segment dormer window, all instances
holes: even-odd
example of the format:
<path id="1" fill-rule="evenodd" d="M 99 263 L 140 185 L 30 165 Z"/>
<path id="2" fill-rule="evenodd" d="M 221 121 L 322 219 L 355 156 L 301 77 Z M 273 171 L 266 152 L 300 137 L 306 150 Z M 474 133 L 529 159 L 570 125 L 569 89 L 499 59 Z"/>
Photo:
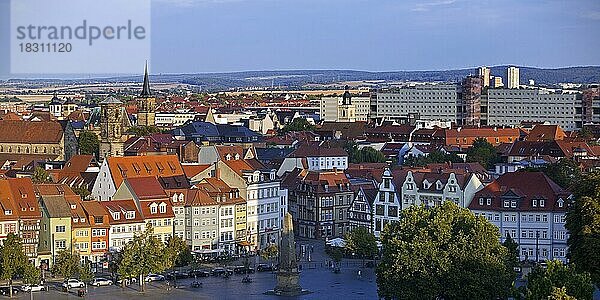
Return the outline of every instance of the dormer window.
<path id="1" fill-rule="evenodd" d="M 78 223 L 79 218 L 78 220 L 78 218 L 73 218 L 73 222 L 76 223 Z"/>
<path id="2" fill-rule="evenodd" d="M 439 182 L 436 183 L 436 188 L 437 190 L 441 190 L 443 187 L 443 185 Z"/>
<path id="3" fill-rule="evenodd" d="M 558 207 L 562 208 L 564 205 L 564 201 L 561 199 L 560 199 L 556 202 L 558 202 Z"/>
<path id="4" fill-rule="evenodd" d="M 479 198 L 479 205 L 482 206 L 483 206 L 484 202 L 484 199 L 483 198 Z"/>
<path id="5" fill-rule="evenodd" d="M 183 202 L 184 201 L 184 197 L 183 193 L 180 193 L 178 199 L 179 197 L 179 202 Z"/>
<path id="6" fill-rule="evenodd" d="M 487 206 L 491 206 L 492 202 L 492 199 L 491 198 L 487 198 L 486 201 Z"/>
<path id="7" fill-rule="evenodd" d="M 172 202 L 175 203 L 177 202 L 177 196 L 175 193 L 172 197 Z"/>
<path id="8" fill-rule="evenodd" d="M 151 214 L 156 214 L 157 212 L 157 205 L 154 203 L 153 202 L 150 206 L 150 210 Z"/>
<path id="9" fill-rule="evenodd" d="M 228 154 L 225 156 L 225 160 L 231 160 L 231 156 L 232 155 Z"/>
<path id="10" fill-rule="evenodd" d="M 133 211 L 127 211 L 126 214 L 126 219 L 134 219 L 135 217 L 135 212 Z"/>
<path id="11" fill-rule="evenodd" d="M 76 209 L 76 205 L 75 204 L 71 204 L 71 209 Z"/>
<path id="12" fill-rule="evenodd" d="M 517 206 L 516 201 L 511 201 L 511 208 L 516 208 Z"/>
<path id="13" fill-rule="evenodd" d="M 85 223 L 85 218 L 80 218 L 80 222 L 83 223 Z"/>
<path id="14" fill-rule="evenodd" d="M 545 207 L 545 200 L 544 199 L 540 199 L 539 202 L 539 206 L 541 207 Z"/>
<path id="15" fill-rule="evenodd" d="M 510 207 L 510 201 L 508 200 L 504 200 L 503 203 L 503 207 L 507 208 Z"/>
<path id="16" fill-rule="evenodd" d="M 113 212 L 113 219 L 116 220 L 120 220 L 120 212 Z"/>
<path id="17" fill-rule="evenodd" d="M 162 203 L 159 205 L 159 209 L 160 213 L 166 213 L 166 204 L 164 203 Z"/>
<path id="18" fill-rule="evenodd" d="M 537 207 L 537 201 L 538 203 L 537 199 L 533 199 L 532 201 L 532 205 L 533 207 Z"/>
<path id="19" fill-rule="evenodd" d="M 234 158 L 235 160 L 239 160 L 240 159 L 240 155 L 236 153 Z"/>

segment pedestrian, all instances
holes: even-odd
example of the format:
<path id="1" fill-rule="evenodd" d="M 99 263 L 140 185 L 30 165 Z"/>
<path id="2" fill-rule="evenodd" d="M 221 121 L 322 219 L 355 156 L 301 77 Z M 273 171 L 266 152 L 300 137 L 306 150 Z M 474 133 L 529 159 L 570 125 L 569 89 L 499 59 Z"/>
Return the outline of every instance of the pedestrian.
<path id="1" fill-rule="evenodd" d="M 362 274 L 361 270 L 358 270 L 357 274 L 359 279 L 360 279 Z"/>

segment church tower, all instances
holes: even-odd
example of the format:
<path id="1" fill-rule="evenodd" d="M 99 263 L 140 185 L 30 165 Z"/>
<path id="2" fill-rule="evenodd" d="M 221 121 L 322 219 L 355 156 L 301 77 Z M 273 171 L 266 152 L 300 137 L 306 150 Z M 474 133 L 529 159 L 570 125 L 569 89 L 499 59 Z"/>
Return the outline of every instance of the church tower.
<path id="1" fill-rule="evenodd" d="M 345 87 L 345 91 L 342 98 L 342 102 L 338 107 L 338 121 L 341 122 L 356 122 L 355 107 L 351 101 L 351 95 L 349 91 L 349 87 L 347 84 Z"/>
<path id="2" fill-rule="evenodd" d="M 146 63 L 143 82 L 143 88 L 140 96 L 136 98 L 137 108 L 138 108 L 137 119 L 137 126 L 155 126 L 155 120 L 156 98 L 151 94 L 149 82 L 148 68 Z"/>
<path id="3" fill-rule="evenodd" d="M 122 138 L 125 130 L 124 125 L 124 120 L 127 116 L 123 108 L 123 103 L 114 97 L 110 96 L 103 101 L 99 103 L 101 108 L 100 117 L 100 126 L 101 130 L 100 135 L 100 160 L 110 156 L 123 156 L 123 147 L 124 143 Z"/>

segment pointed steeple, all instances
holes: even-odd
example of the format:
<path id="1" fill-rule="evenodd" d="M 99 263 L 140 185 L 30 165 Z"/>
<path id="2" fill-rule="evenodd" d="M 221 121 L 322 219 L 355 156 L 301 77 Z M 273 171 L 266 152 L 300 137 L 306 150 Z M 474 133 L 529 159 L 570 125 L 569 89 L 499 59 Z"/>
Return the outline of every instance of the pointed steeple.
<path id="1" fill-rule="evenodd" d="M 149 83 L 149 80 L 147 63 L 146 61 L 144 76 L 143 87 L 140 97 L 150 97 L 151 95 Z"/>

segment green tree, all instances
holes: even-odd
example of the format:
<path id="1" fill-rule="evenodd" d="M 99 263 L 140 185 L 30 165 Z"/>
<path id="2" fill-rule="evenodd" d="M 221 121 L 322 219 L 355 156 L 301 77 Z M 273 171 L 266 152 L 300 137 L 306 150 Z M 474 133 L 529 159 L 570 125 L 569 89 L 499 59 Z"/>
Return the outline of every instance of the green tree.
<path id="1" fill-rule="evenodd" d="M 389 224 L 382 233 L 383 255 L 376 271 L 379 297 L 390 299 L 492 299 L 507 297 L 511 289 L 515 274 L 508 265 L 509 257 L 508 250 L 500 244 L 498 228 L 481 217 L 476 217 L 467 209 L 461 208 L 448 200 L 442 205 L 431 208 L 416 206 L 401 211 L 400 221 Z"/>
<path id="2" fill-rule="evenodd" d="M 348 154 L 350 163 L 383 163 L 387 161 L 387 160 L 383 153 L 371 147 L 363 147 L 361 150 L 355 142 L 348 142 L 344 145 L 344 149 Z"/>
<path id="3" fill-rule="evenodd" d="M 34 168 L 34 172 L 32 176 L 32 182 L 37 184 L 44 183 L 52 183 L 52 180 L 48 172 L 42 168 L 38 166 Z"/>
<path id="4" fill-rule="evenodd" d="M 186 266 L 193 261 L 193 256 L 189 247 L 184 240 L 176 236 L 172 236 L 169 240 L 166 246 L 166 251 L 168 259 L 169 268 L 175 266 L 179 267 Z"/>
<path id="5" fill-rule="evenodd" d="M 335 264 L 335 266 L 339 268 L 339 264 L 341 261 L 344 255 L 344 249 L 340 247 L 329 247 L 326 252 L 327 252 L 327 254 L 332 260 Z"/>
<path id="6" fill-rule="evenodd" d="M 573 189 L 576 198 L 569 207 L 566 216 L 566 222 L 565 226 L 569 233 L 569 237 L 567 242 L 569 246 L 568 256 L 571 262 L 575 263 L 579 271 L 588 272 L 591 276 L 592 280 L 596 285 L 600 285 L 600 179 L 600 172 L 595 172 L 581 176 L 575 185 Z"/>
<path id="7" fill-rule="evenodd" d="M 363 259 L 363 263 L 365 259 L 373 259 L 377 252 L 377 244 L 375 236 L 365 227 L 358 227 L 346 234 L 345 239 L 346 244 L 345 247 L 348 252 L 359 257 Z"/>
<path id="8" fill-rule="evenodd" d="M 82 186 L 78 187 L 73 187 L 71 188 L 73 191 L 74 192 L 80 196 L 82 200 L 87 200 L 91 193 L 85 186 Z"/>
<path id="9" fill-rule="evenodd" d="M 276 244 L 269 244 L 269 245 L 260 251 L 260 257 L 265 260 L 270 261 L 273 259 L 277 258 L 278 254 L 278 248 Z"/>
<path id="10" fill-rule="evenodd" d="M 577 163 L 569 158 L 561 158 L 558 162 L 551 164 L 546 165 L 542 167 L 536 168 L 527 168 L 523 171 L 542 172 L 550 178 L 561 187 L 569 188 L 576 184 L 579 180 L 582 174 Z"/>
<path id="11" fill-rule="evenodd" d="M 519 257 L 520 259 L 519 250 L 519 246 L 510 235 L 511 234 L 507 234 L 507 236 L 504 242 L 503 241 L 503 245 L 508 251 L 508 260 L 509 266 L 513 268 L 518 266 L 519 264 Z"/>
<path id="12" fill-rule="evenodd" d="M 23 283 L 26 284 L 31 284 L 31 285 L 35 284 L 39 284 L 41 280 L 41 273 L 40 269 L 36 268 L 33 264 L 29 263 L 25 268 L 23 279 Z"/>
<path id="13" fill-rule="evenodd" d="M 93 280 L 95 276 L 91 269 L 91 264 L 87 261 L 84 262 L 84 263 L 79 266 L 79 271 L 78 269 L 79 276 L 79 280 L 84 281 L 82 282 L 88 283 Z"/>
<path id="14" fill-rule="evenodd" d="M 28 268 L 29 262 L 26 255 L 24 254 L 21 239 L 16 235 L 12 233 L 9 233 L 0 248 L 0 279 L 8 281 L 9 289 L 9 295 L 12 299 L 13 280 L 25 276 L 31 276 L 25 272 L 31 272 L 31 268 Z"/>
<path id="15" fill-rule="evenodd" d="M 552 293 L 551 294 L 548 298 L 548 300 L 577 300 L 575 297 L 571 296 L 568 295 L 565 287 L 559 288 L 553 287 Z"/>
<path id="16" fill-rule="evenodd" d="M 73 254 L 69 249 L 63 249 L 58 252 L 56 256 L 55 261 L 53 268 L 53 273 L 61 276 L 65 279 L 68 279 L 79 273 L 80 269 L 80 259 L 78 254 Z"/>
<path id="17" fill-rule="evenodd" d="M 500 161 L 500 159 L 498 155 L 495 147 L 484 138 L 479 138 L 474 141 L 472 146 L 467 151 L 467 162 L 478 162 L 483 166 L 488 169 L 493 168 L 496 163 Z"/>
<path id="18" fill-rule="evenodd" d="M 564 265 L 561 261 L 556 260 L 547 262 L 547 268 L 540 266 L 536 266 L 527 277 L 528 281 L 527 286 L 526 299 L 536 300 L 541 299 L 545 299 L 551 296 L 554 288 L 565 288 L 568 295 L 580 299 L 592 299 L 594 290 L 591 279 L 588 273 L 577 273 L 573 266 Z"/>
<path id="19" fill-rule="evenodd" d="M 120 264 L 118 267 L 118 274 L 123 278 L 127 278 L 138 277 L 141 291 L 144 292 L 145 284 L 144 276 L 150 273 L 157 273 L 162 272 L 168 268 L 169 264 L 169 255 L 165 249 L 165 245 L 153 235 L 153 229 L 151 225 L 147 224 L 146 228 L 142 233 L 135 236 L 132 241 L 126 244 L 123 249 Z"/>
<path id="20" fill-rule="evenodd" d="M 161 130 L 155 126 L 143 126 L 139 125 L 141 126 L 133 126 L 128 129 L 126 133 L 133 134 L 137 137 L 145 136 L 157 133 L 161 133 Z"/>
<path id="21" fill-rule="evenodd" d="M 315 126 L 311 124 L 304 118 L 295 118 L 292 122 L 284 126 L 280 131 L 284 133 L 294 131 L 313 131 L 315 128 Z"/>
<path id="22" fill-rule="evenodd" d="M 79 153 L 85 155 L 94 155 L 97 159 L 99 156 L 99 142 L 98 137 L 95 133 L 85 130 L 87 131 L 82 131 L 79 135 L 78 139 L 78 143 Z"/>
<path id="23" fill-rule="evenodd" d="M 438 150 L 432 152 L 426 156 L 420 155 L 422 156 L 411 156 L 404 159 L 403 164 L 407 166 L 416 167 L 422 167 L 434 163 L 446 163 L 450 162 L 454 163 L 458 163 L 465 162 L 457 154 L 453 153 L 448 154 Z"/>

